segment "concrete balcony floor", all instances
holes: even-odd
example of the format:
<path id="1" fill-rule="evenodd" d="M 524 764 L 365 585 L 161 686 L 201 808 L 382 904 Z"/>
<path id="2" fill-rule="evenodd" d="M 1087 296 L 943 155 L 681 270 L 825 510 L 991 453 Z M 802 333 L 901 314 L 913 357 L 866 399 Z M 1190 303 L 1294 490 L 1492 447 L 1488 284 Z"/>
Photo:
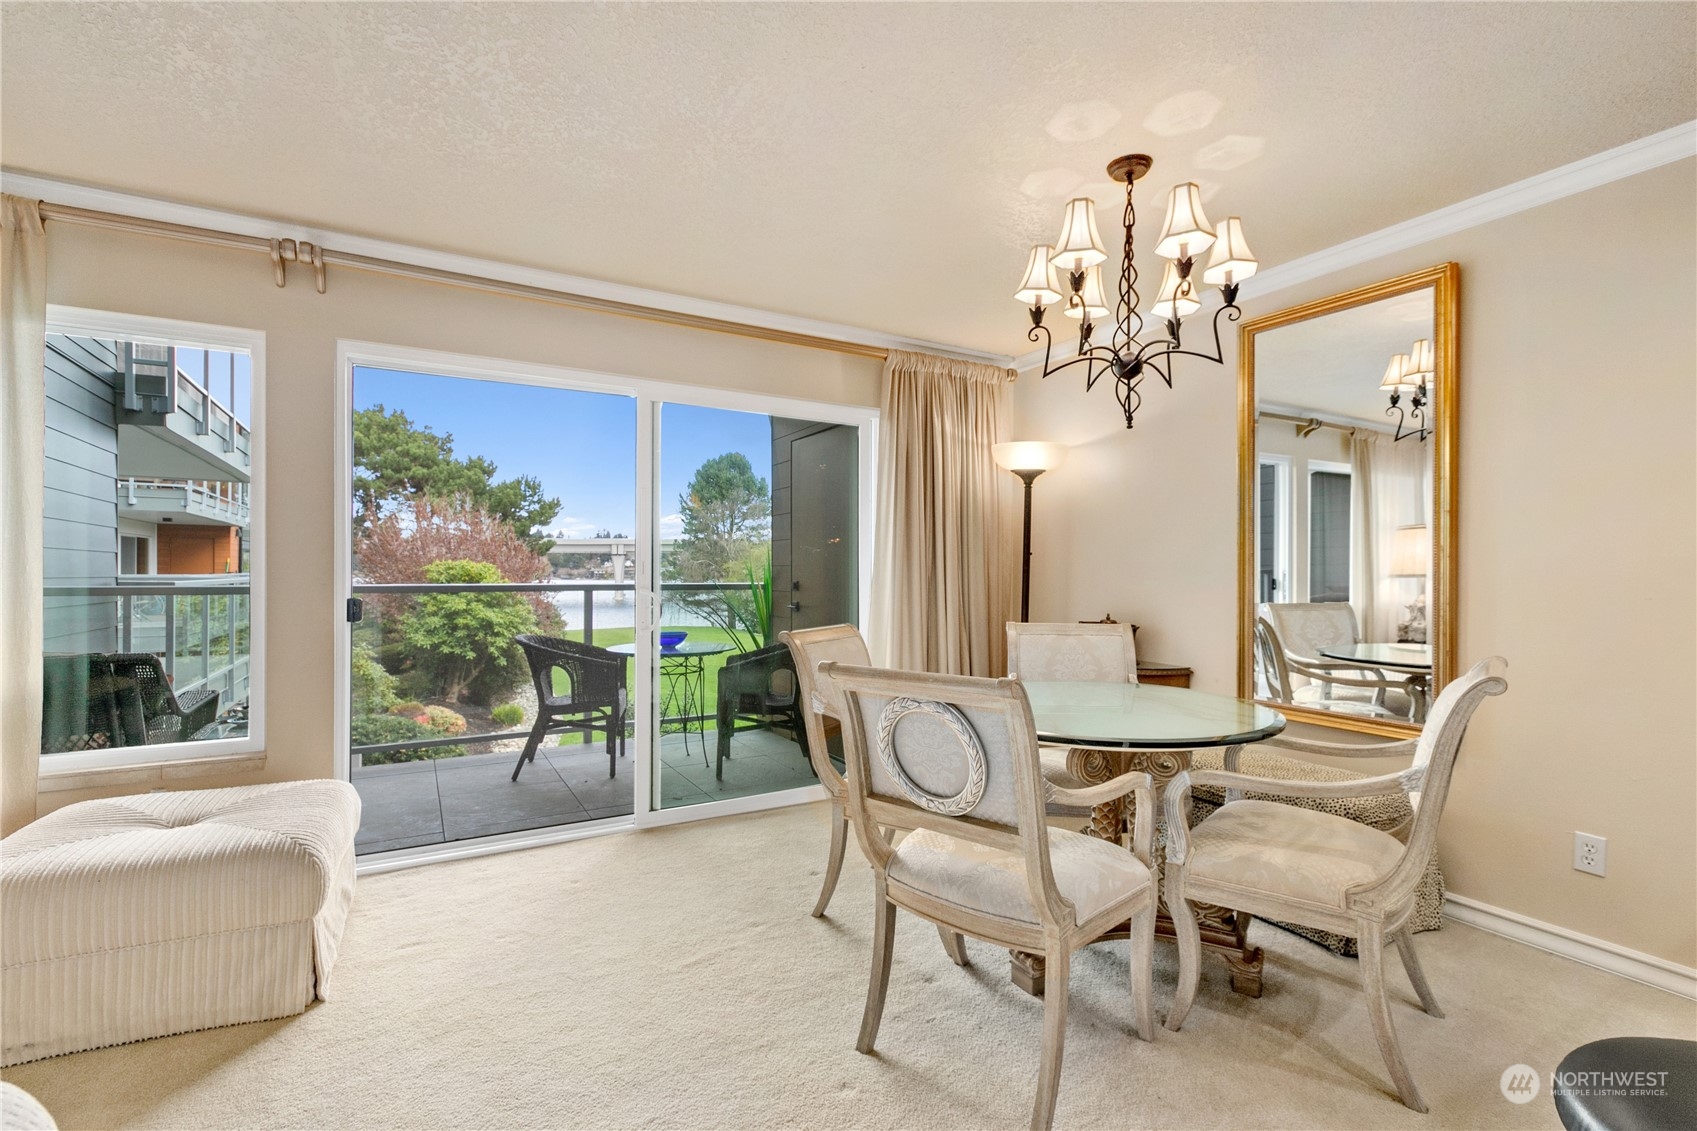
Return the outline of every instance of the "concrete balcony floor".
<path id="1" fill-rule="evenodd" d="M 364 810 L 355 848 L 365 854 L 628 815 L 634 811 L 635 743 L 627 739 L 625 757 L 619 759 L 616 776 L 610 777 L 604 744 L 544 745 L 515 781 L 510 780 L 522 742 L 509 749 L 470 753 L 461 757 L 361 767 L 353 771 L 352 782 L 361 796 Z M 665 734 L 661 743 L 660 807 L 668 808 L 814 785 L 817 780 L 799 746 L 782 734 L 760 729 L 736 733 L 721 781 L 715 778 L 716 732 L 710 728 L 703 733 Z"/>

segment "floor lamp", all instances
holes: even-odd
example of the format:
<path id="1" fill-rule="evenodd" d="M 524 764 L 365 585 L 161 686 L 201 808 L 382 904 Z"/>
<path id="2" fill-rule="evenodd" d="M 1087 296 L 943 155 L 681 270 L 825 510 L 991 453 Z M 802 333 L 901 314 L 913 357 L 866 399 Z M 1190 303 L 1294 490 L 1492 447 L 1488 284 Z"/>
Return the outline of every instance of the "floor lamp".
<path id="1" fill-rule="evenodd" d="M 1029 620 L 1032 485 L 1035 479 L 1045 471 L 1057 467 L 1064 460 L 1067 450 L 1066 446 L 1056 443 L 1024 441 L 994 444 L 992 451 L 994 460 L 1001 467 L 1012 472 L 1022 480 L 1024 485 L 1023 540 L 1020 621 L 1025 622 Z"/>

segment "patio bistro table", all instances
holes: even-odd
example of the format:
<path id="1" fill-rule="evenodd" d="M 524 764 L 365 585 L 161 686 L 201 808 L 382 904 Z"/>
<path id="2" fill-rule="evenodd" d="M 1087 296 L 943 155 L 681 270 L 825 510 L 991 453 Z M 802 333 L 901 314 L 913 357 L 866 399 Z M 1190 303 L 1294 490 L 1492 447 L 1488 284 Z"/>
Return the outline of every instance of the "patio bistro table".
<path id="1" fill-rule="evenodd" d="M 662 674 L 670 678 L 662 681 L 661 722 L 681 722 L 684 735 L 685 752 L 687 756 L 689 734 L 693 722 L 700 741 L 705 766 L 710 765 L 705 742 L 706 701 L 705 680 L 705 658 L 734 650 L 732 644 L 720 642 L 698 642 L 685 639 L 674 646 L 660 648 Z M 636 643 L 611 645 L 607 651 L 633 657 L 636 653 Z"/>
<path id="2" fill-rule="evenodd" d="M 1156 796 L 1151 868 L 1159 886 L 1164 858 L 1164 795 L 1170 781 L 1189 766 L 1193 750 L 1226 746 L 1227 766 L 1232 769 L 1242 745 L 1267 739 L 1283 731 L 1287 721 L 1278 711 L 1252 702 L 1183 688 L 1125 682 L 1074 682 L 1024 681 L 1040 741 L 1068 748 L 1068 771 L 1088 784 L 1097 784 L 1134 769 L 1150 773 Z M 1231 968 L 1233 989 L 1248 996 L 1261 995 L 1262 950 L 1248 946 L 1246 936 L 1249 916 L 1205 904 L 1197 909 L 1203 945 L 1221 954 Z M 1132 808 L 1123 798 L 1094 808 L 1087 834 L 1122 843 Z M 1012 979 L 1029 993 L 1043 993 L 1043 957 L 1012 951 Z M 1172 938 L 1173 928 L 1163 898 L 1158 909 L 1157 934 Z M 1124 937 L 1118 930 L 1103 937 Z"/>

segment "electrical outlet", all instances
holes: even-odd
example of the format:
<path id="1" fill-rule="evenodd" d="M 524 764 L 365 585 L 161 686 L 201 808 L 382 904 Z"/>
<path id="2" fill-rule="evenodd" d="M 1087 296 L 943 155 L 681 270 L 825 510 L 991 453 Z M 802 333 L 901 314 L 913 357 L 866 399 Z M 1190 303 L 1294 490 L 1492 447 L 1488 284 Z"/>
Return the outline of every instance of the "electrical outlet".
<path id="1" fill-rule="evenodd" d="M 1603 837 L 1576 831 L 1574 835 L 1573 865 L 1574 869 L 1599 876 L 1606 875 L 1606 857 L 1607 839 Z"/>

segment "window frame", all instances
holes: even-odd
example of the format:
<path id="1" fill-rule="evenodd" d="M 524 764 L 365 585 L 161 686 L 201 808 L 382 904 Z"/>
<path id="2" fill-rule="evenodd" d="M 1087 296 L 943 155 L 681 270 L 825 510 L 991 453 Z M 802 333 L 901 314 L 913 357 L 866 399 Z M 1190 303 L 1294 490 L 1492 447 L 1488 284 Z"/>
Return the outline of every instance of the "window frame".
<path id="1" fill-rule="evenodd" d="M 249 422 L 249 526 L 242 541 L 249 559 L 248 729 L 245 737 L 143 745 L 38 755 L 41 786 L 48 789 L 57 777 L 85 784 L 90 771 L 117 770 L 235 758 L 248 759 L 265 753 L 266 697 L 266 446 L 266 334 L 260 330 L 50 304 L 46 308 L 46 334 L 78 335 L 154 344 L 244 352 L 250 357 Z"/>

